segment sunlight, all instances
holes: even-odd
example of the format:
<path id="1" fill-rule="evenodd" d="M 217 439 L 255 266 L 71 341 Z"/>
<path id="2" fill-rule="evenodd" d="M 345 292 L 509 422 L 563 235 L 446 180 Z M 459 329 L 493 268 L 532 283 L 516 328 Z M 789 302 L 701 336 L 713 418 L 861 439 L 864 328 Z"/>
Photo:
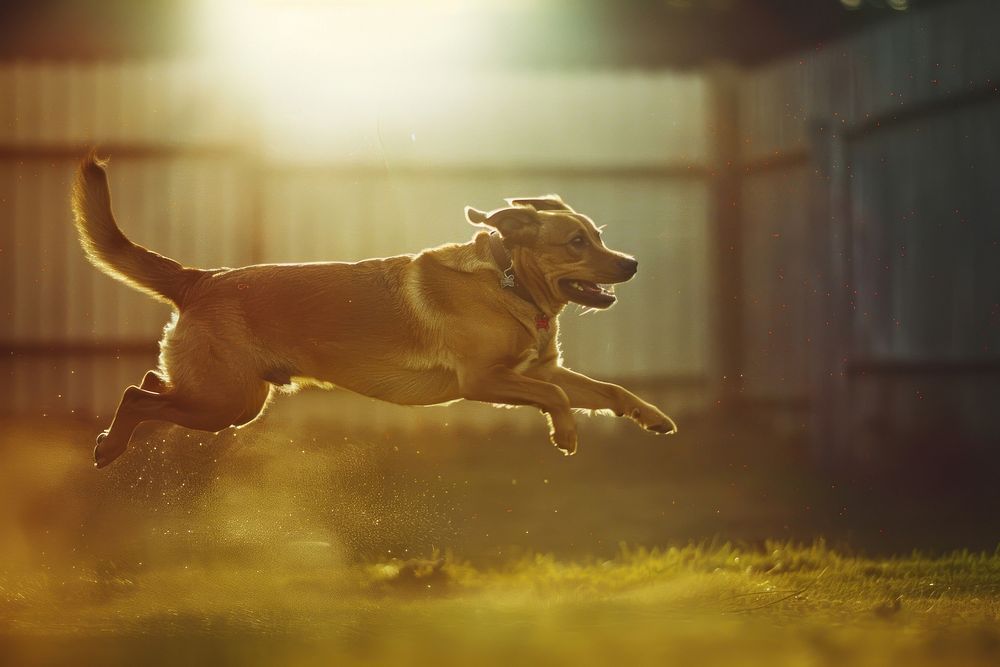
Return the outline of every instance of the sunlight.
<path id="1" fill-rule="evenodd" d="M 357 3 L 248 1 L 204 2 L 197 26 L 207 44 L 213 64 L 219 68 L 226 94 L 235 96 L 260 124 L 262 147 L 280 143 L 282 151 L 314 156 L 331 153 L 347 157 L 368 153 L 377 123 L 390 122 L 401 113 L 424 115 L 447 104 L 448 95 L 428 94 L 428 88 L 439 87 L 442 79 L 462 72 L 472 58 L 479 18 L 466 4 L 442 1 L 414 3 L 392 2 Z"/>

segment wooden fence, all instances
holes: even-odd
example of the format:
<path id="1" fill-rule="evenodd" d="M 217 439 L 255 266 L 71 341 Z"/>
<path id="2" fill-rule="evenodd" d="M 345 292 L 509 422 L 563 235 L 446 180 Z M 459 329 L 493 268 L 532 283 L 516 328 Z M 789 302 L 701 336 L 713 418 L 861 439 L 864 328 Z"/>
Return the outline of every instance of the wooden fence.
<path id="1" fill-rule="evenodd" d="M 745 170 L 742 203 L 746 393 L 753 397 L 812 406 L 816 453 L 845 461 L 919 455 L 922 450 L 995 449 L 1000 433 L 991 412 L 1000 384 L 1000 194 L 996 174 L 1000 172 L 1000 54 L 992 27 L 1000 22 L 1000 4 L 974 1 L 955 3 L 878 26 L 841 42 L 745 74 L 740 97 Z"/>

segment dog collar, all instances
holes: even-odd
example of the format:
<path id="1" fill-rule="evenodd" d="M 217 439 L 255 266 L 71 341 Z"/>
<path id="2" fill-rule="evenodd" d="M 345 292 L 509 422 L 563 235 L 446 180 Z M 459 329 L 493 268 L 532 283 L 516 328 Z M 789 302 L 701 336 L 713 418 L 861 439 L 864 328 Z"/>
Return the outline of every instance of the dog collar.
<path id="1" fill-rule="evenodd" d="M 536 328 L 540 330 L 549 330 L 549 316 L 541 312 L 537 304 L 526 289 L 518 282 L 514 272 L 512 256 L 503 241 L 502 237 L 497 232 L 490 232 L 489 237 L 489 243 L 492 256 L 495 263 L 501 272 L 500 284 L 501 288 L 509 289 L 516 295 L 540 311 L 535 318 Z"/>

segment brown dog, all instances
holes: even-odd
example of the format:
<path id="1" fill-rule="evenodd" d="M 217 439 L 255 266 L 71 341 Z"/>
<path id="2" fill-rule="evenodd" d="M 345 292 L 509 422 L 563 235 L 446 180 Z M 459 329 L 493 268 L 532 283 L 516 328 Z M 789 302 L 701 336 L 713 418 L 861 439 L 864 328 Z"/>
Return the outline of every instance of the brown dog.
<path id="1" fill-rule="evenodd" d="M 99 435 L 94 454 L 97 467 L 107 466 L 125 451 L 135 427 L 145 420 L 160 420 L 211 432 L 252 422 L 262 411 L 275 385 L 318 384 L 345 388 L 364 395 L 399 404 L 430 405 L 465 399 L 499 404 L 535 406 L 549 416 L 551 441 L 566 455 L 576 452 L 577 436 L 571 409 L 610 410 L 658 433 L 675 433 L 675 423 L 658 409 L 617 385 L 598 382 L 560 365 L 557 316 L 568 301 L 603 310 L 616 302 L 612 291 L 599 285 L 628 281 L 637 271 L 637 261 L 605 247 L 593 222 L 554 196 L 508 200 L 509 206 L 487 213 L 466 207 L 468 222 L 491 229 L 477 233 L 469 243 L 447 245 L 408 255 L 350 263 L 308 263 L 205 270 L 189 268 L 127 240 L 113 218 L 107 175 L 102 164 L 91 155 L 81 164 L 73 191 L 73 207 L 80 240 L 90 260 L 105 273 L 177 308 L 161 342 L 159 369 L 147 373 L 140 386 L 127 387 L 109 429 Z"/>

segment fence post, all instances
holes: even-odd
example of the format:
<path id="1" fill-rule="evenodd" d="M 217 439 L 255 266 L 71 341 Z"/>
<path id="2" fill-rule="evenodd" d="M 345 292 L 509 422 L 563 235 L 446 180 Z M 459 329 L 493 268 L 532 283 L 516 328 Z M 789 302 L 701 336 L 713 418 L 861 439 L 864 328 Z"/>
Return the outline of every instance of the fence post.
<path id="1" fill-rule="evenodd" d="M 743 388 L 744 341 L 742 284 L 742 188 L 740 168 L 740 143 L 739 72 L 733 65 L 717 64 L 707 69 L 708 101 L 706 136 L 708 144 L 710 171 L 708 202 L 709 224 L 709 251 L 712 347 L 710 366 L 713 390 L 717 398 L 725 408 L 734 408 L 739 404 Z"/>

